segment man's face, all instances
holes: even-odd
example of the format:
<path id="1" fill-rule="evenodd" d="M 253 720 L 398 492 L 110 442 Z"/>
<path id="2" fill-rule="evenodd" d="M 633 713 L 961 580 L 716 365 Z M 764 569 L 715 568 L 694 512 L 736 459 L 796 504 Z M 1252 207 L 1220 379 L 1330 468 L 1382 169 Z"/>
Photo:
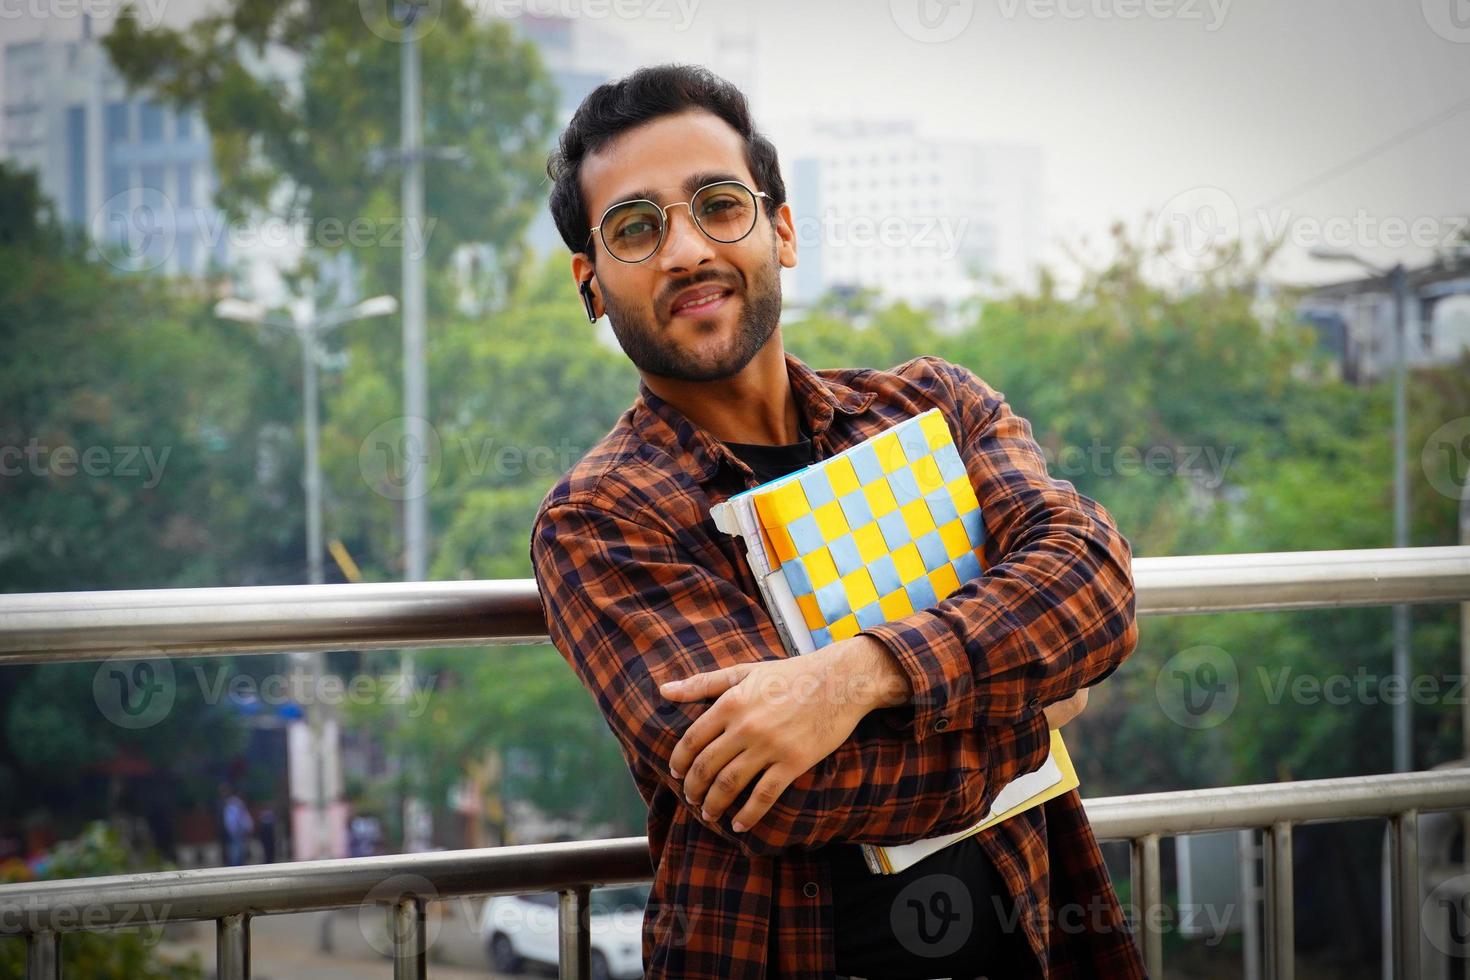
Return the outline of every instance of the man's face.
<path id="1" fill-rule="evenodd" d="M 761 198 L 755 227 L 742 241 L 726 244 L 715 242 L 694 225 L 687 206 L 668 208 L 665 240 L 653 256 L 637 264 L 623 263 L 607 254 L 595 233 L 586 252 L 573 256 L 573 273 L 578 283 L 590 279 L 623 351 L 642 372 L 682 381 L 714 381 L 737 375 L 764 346 L 778 325 L 781 306 L 779 267 L 797 264 L 789 205 L 779 207 L 775 226 L 768 218 L 770 202 Z M 725 121 L 706 111 L 692 111 L 659 118 L 626 133 L 583 162 L 581 184 L 593 227 L 610 205 L 632 198 L 647 198 L 663 206 L 689 200 L 698 187 L 717 180 L 736 179 L 761 192 L 745 161 L 743 139 Z M 714 286 L 722 292 L 714 300 L 678 310 L 692 295 Z"/>

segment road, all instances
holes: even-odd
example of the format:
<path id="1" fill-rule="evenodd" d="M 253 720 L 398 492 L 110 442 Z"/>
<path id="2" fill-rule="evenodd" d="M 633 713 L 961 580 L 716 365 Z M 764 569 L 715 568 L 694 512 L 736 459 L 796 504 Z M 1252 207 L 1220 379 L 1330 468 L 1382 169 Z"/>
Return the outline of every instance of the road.
<path id="1" fill-rule="evenodd" d="M 386 926 L 386 912 L 374 909 L 263 916 L 251 919 L 251 972 L 254 980 L 356 980 L 392 977 L 392 966 L 386 954 L 390 947 Z M 475 931 L 480 899 L 430 903 L 428 925 L 430 976 L 438 980 L 494 980 L 498 975 L 487 969 L 487 958 Z M 215 941 L 213 923 L 195 923 L 174 928 L 159 950 L 171 958 L 197 952 L 205 967 L 205 977 L 214 977 Z M 330 916 L 332 952 L 319 952 L 323 919 Z"/>

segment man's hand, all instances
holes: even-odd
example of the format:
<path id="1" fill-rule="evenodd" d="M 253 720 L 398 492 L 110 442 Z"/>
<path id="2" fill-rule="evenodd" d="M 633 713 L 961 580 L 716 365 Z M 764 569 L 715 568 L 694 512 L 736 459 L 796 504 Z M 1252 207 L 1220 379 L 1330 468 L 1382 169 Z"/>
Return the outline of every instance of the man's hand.
<path id="1" fill-rule="evenodd" d="M 1073 695 L 1065 700 L 1048 705 L 1043 708 L 1043 712 L 1047 719 L 1049 727 L 1053 729 L 1059 729 L 1082 713 L 1086 707 L 1088 699 L 1088 688 L 1084 687 L 1080 689 Z"/>
<path id="2" fill-rule="evenodd" d="M 865 715 L 878 707 L 904 704 L 912 695 L 910 682 L 886 646 L 870 636 L 858 635 L 805 655 L 738 665 L 663 684 L 659 691 L 670 700 L 687 702 L 712 699 L 716 702 L 688 728 L 669 758 L 671 776 L 682 781 L 687 802 L 701 807 L 703 819 L 716 822 L 747 785 L 756 784 L 746 804 L 731 822 L 736 831 L 747 830 L 763 817 L 790 783 L 830 754 L 847 739 Z"/>

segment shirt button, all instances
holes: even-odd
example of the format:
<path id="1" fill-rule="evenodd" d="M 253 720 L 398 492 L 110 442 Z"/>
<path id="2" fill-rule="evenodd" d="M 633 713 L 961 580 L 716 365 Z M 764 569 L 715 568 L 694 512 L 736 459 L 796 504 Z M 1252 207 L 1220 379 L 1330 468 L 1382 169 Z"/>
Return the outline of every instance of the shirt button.
<path id="1" fill-rule="evenodd" d="M 820 890 L 818 884 L 813 881 L 808 881 L 803 887 L 803 894 L 810 899 L 815 899 L 819 894 Z"/>
<path id="2" fill-rule="evenodd" d="M 943 732 L 948 728 L 950 723 L 949 719 L 941 717 L 934 722 L 934 731 Z"/>
<path id="3" fill-rule="evenodd" d="M 1029 707 L 1033 709 L 1039 709 L 1041 706 L 1041 701 L 1039 697 L 1033 697 L 1029 702 Z"/>

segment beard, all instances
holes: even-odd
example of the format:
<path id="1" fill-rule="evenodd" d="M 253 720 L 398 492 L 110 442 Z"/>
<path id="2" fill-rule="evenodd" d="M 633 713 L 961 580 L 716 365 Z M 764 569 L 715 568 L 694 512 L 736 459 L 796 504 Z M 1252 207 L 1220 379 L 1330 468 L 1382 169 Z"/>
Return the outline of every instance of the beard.
<path id="1" fill-rule="evenodd" d="M 628 358 L 642 372 L 679 381 L 702 382 L 722 380 L 738 374 L 765 345 L 778 326 L 782 307 L 777 247 L 773 242 L 770 262 L 764 264 L 746 281 L 744 289 L 714 272 L 696 277 L 677 287 L 680 291 L 706 282 L 717 282 L 732 289 L 730 300 L 741 299 L 741 307 L 733 338 L 728 347 L 712 360 L 697 358 L 655 321 L 657 315 L 633 304 L 625 305 L 604 286 L 603 302 L 615 337 Z M 699 320 L 695 329 L 700 337 L 713 332 L 713 318 Z"/>

